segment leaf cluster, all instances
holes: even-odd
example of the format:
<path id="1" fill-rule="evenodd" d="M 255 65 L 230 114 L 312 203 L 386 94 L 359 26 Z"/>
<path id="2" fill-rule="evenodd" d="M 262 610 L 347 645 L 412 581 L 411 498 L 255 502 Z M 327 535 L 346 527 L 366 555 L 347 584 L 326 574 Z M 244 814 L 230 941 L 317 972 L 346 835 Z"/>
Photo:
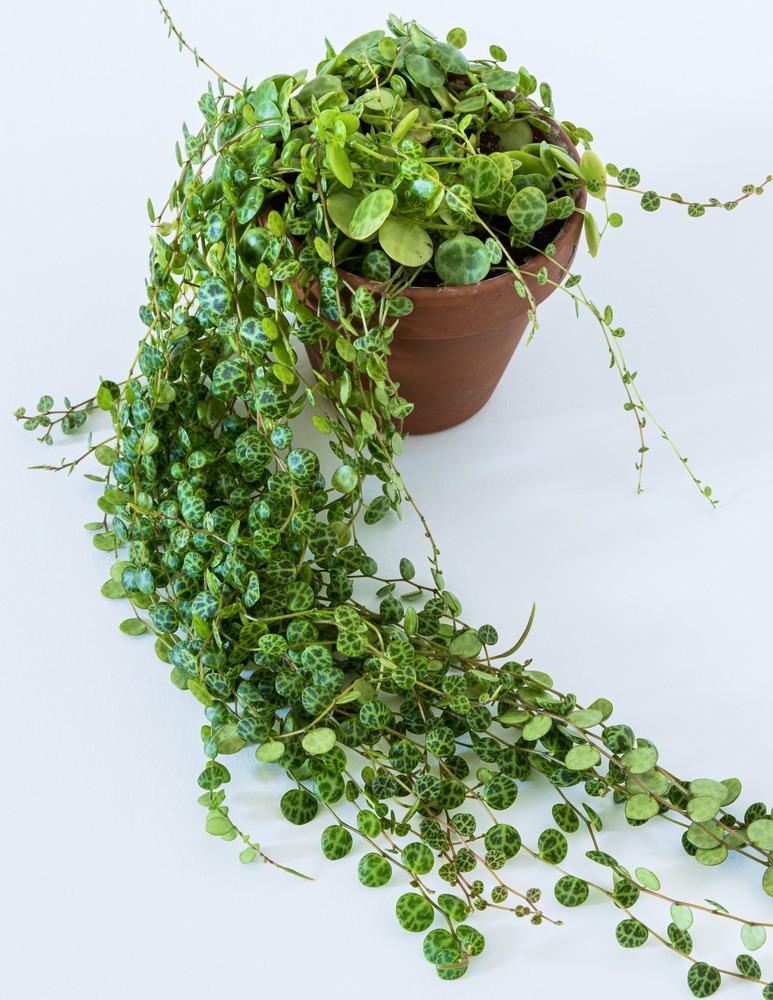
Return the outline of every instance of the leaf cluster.
<path id="1" fill-rule="evenodd" d="M 289 781 L 278 805 L 288 823 L 319 825 L 323 855 L 340 861 L 362 842 L 356 877 L 368 889 L 403 879 L 395 915 L 404 930 L 423 935 L 423 953 L 442 979 L 457 979 L 486 945 L 473 919 L 480 910 L 504 909 L 535 924 L 560 921 L 542 909 L 542 889 L 513 885 L 510 862 L 522 851 L 554 871 L 554 901 L 572 909 L 598 893 L 624 912 L 615 936 L 622 947 L 641 947 L 650 936 L 690 957 L 693 912 L 733 919 L 719 904 L 689 905 L 661 895 L 659 879 L 646 867 L 631 872 L 600 848 L 603 804 L 619 807 L 632 827 L 665 815 L 683 831 L 682 847 L 698 863 L 713 867 L 734 853 L 761 865 L 763 891 L 772 896 L 773 818 L 764 802 L 749 806 L 740 819 L 727 811 L 742 791 L 738 779 L 678 779 L 661 766 L 657 747 L 612 718 L 612 704 L 603 697 L 584 708 L 546 674 L 515 658 L 528 630 L 503 653 L 493 625 L 465 623 L 459 598 L 446 586 L 432 534 L 424 568 L 405 557 L 382 573 L 367 547 L 372 526 L 416 507 L 395 465 L 403 446 L 402 421 L 412 408 L 389 375 L 390 349 L 399 320 L 413 308 L 405 290 L 420 270 L 455 285 L 480 280 L 500 264 L 518 273 L 517 253 L 577 209 L 580 189 L 604 199 L 610 173 L 626 188 L 639 184 L 635 171 L 611 171 L 588 149 L 576 160 L 558 140 L 550 89 L 526 72 L 503 70 L 504 52 L 493 46 L 488 60 L 468 61 L 460 28 L 441 42 L 419 26 L 391 17 L 387 27 L 328 53 L 313 77 L 277 76 L 230 94 L 221 81 L 200 98 L 203 125 L 177 148 L 181 173 L 161 214 L 148 207 L 155 229 L 136 357 L 125 380 L 101 380 L 94 398 L 55 413 L 53 397 L 43 396 L 26 427 L 77 433 L 95 411 L 109 416 L 113 435 L 86 448 L 103 471 L 92 543 L 116 558 L 101 593 L 132 608 L 120 627 L 129 637 L 150 634 L 175 686 L 201 703 L 203 765 L 197 780 L 209 834 L 245 844 L 239 858 L 276 863 L 232 819 L 225 801 L 229 755 L 250 752 L 262 766 L 283 768 Z M 512 820 L 523 783 L 540 782 L 555 796 L 549 820 L 534 844 L 526 844 Z M 744 953 L 730 972 L 690 958 L 688 985 L 695 996 L 710 996 L 724 974 L 761 981 L 757 960 Z M 609 871 L 607 884 L 565 870 L 574 833 L 589 837 L 588 860 Z M 667 901 L 670 920 L 661 933 L 629 912 L 644 893 Z M 749 952 L 764 944 L 765 925 L 742 920 L 741 941 Z M 309 375 L 298 362 L 299 345 L 316 345 L 325 368 Z M 623 336 L 609 308 L 588 306 L 611 337 Z M 338 264 L 378 281 L 374 288 L 350 288 Z M 589 133 L 565 124 L 569 136 L 588 143 Z M 592 248 L 599 229 L 589 222 L 585 230 Z"/>

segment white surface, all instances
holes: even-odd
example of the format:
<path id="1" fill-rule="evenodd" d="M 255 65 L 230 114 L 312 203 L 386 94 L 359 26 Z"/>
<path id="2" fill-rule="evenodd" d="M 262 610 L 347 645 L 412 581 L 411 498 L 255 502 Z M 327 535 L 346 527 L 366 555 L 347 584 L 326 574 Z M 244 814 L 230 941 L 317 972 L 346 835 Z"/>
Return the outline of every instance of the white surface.
<path id="1" fill-rule="evenodd" d="M 231 788 L 232 811 L 271 854 L 316 876 L 307 884 L 265 866 L 239 866 L 238 849 L 205 835 L 195 781 L 201 766 L 198 705 L 172 688 L 149 643 L 119 634 L 123 610 L 98 595 L 109 565 L 79 526 L 95 517 L 96 483 L 26 471 L 25 466 L 75 453 L 73 443 L 46 451 L 8 418 L 20 403 L 32 410 L 41 392 L 81 399 L 94 393 L 98 376 L 122 377 L 137 336 L 147 248 L 146 198 L 160 204 L 175 174 L 173 149 L 183 118 L 193 123 L 207 77 L 165 37 L 155 3 L 40 2 L 5 13 L 1 51 L 5 129 L 2 163 L 3 344 L 2 433 L 4 797 L 0 859 L 0 992 L 14 1000 L 183 997 L 204 1000 L 221 984 L 240 993 L 334 991 L 340 996 L 479 996 L 484 990 L 570 990 L 577 999 L 610 996 L 623 976 L 628 998 L 686 996 L 686 965 L 652 943 L 633 955 L 618 948 L 611 934 L 616 918 L 601 904 L 565 913 L 563 930 L 484 918 L 488 951 L 456 985 L 441 984 L 390 911 L 389 892 L 361 889 L 350 861 L 334 865 L 303 845 L 311 833 L 276 821 L 268 774 L 244 763 Z M 769 798 L 772 425 L 770 412 L 772 191 L 756 203 L 691 221 L 667 206 L 654 218 L 621 197 L 626 222 L 593 262 L 579 264 L 595 302 L 611 302 L 627 331 L 626 352 L 648 402 L 722 503 L 714 512 L 652 433 L 644 495 L 635 492 L 636 436 L 599 335 L 589 318 L 577 322 L 558 294 L 545 306 L 536 342 L 517 356 L 488 408 L 461 428 L 408 443 L 400 468 L 433 526 L 450 588 L 461 596 L 468 621 L 495 623 L 503 637 L 519 634 L 534 599 L 539 613 L 525 653 L 585 704 L 602 694 L 615 702 L 616 716 L 659 744 L 662 763 L 687 777 L 738 775 L 744 782 L 743 803 Z M 664 3 L 600 9 L 569 3 L 481 6 L 477 25 L 467 4 L 448 0 L 397 11 L 441 33 L 458 24 L 468 28 L 471 55 L 496 42 L 554 87 L 559 115 L 591 128 L 603 159 L 637 166 L 647 186 L 724 199 L 773 170 L 770 127 L 772 7 L 764 0 Z M 238 0 L 177 0 L 172 13 L 203 56 L 236 81 L 315 64 L 326 34 L 337 45 L 381 23 L 388 12 L 369 4 L 259 5 Z M 750 864 L 710 871 L 687 865 L 671 830 L 650 824 L 631 839 L 624 861 L 656 868 L 668 889 L 708 895 L 759 919 L 773 915 Z M 421 561 L 420 531 L 385 527 L 376 547 Z M 731 965 L 739 949 L 733 930 L 719 957 Z M 755 996 L 755 988 L 729 983 L 726 996 Z M 552 884 L 533 871 L 522 884 Z"/>

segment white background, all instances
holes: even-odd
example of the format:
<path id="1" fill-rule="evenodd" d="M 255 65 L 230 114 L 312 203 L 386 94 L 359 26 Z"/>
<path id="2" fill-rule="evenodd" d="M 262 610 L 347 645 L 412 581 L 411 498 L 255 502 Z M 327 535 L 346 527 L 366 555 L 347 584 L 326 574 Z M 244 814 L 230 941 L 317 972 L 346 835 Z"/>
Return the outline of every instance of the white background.
<path id="1" fill-rule="evenodd" d="M 246 761 L 235 769 L 231 811 L 270 854 L 315 876 L 308 884 L 262 865 L 240 866 L 237 848 L 205 835 L 198 797 L 200 707 L 171 686 L 148 641 L 127 638 L 116 629 L 126 610 L 98 595 L 110 565 L 80 526 L 96 517 L 97 486 L 81 478 L 25 471 L 28 465 L 76 454 L 76 441 L 45 449 L 13 423 L 11 412 L 45 392 L 78 400 L 94 394 L 100 376 L 122 379 L 137 341 L 148 245 L 147 196 L 162 204 L 176 173 L 173 151 L 183 119 L 194 125 L 207 76 L 167 38 L 154 0 L 39 2 L 5 12 L 0 57 L 4 121 L 0 229 L 4 364 L 0 387 L 2 450 L 2 678 L 4 787 L 0 839 L 0 991 L 16 1000 L 208 998 L 221 986 L 244 995 L 321 992 L 344 996 L 478 996 L 483 990 L 564 991 L 582 1000 L 624 988 L 629 998 L 686 996 L 686 964 L 654 944 L 628 954 L 613 942 L 614 915 L 602 902 L 564 913 L 563 929 L 483 917 L 488 949 L 462 981 L 443 985 L 421 956 L 420 941 L 399 930 L 391 910 L 399 886 L 373 891 L 359 887 L 352 859 L 331 865 L 314 846 L 323 821 L 298 831 L 276 818 L 277 779 Z M 770 776 L 771 654 L 770 502 L 773 490 L 770 193 L 730 214 L 719 210 L 695 221 L 674 207 L 649 216 L 623 195 L 615 205 L 626 217 L 596 259 L 576 262 L 597 305 L 611 304 L 628 333 L 624 346 L 646 400 L 722 503 L 715 511 L 699 495 L 656 433 L 650 435 L 644 495 L 636 494 L 636 433 L 597 329 L 557 294 L 546 304 L 535 343 L 519 351 L 489 407 L 458 429 L 407 443 L 400 469 L 434 528 L 448 582 L 472 623 L 491 621 L 505 638 L 519 634 L 534 600 L 539 611 L 525 654 L 586 704 L 601 694 L 615 702 L 617 718 L 658 743 L 663 764 L 686 778 L 739 776 L 745 784 L 742 802 L 773 801 Z M 458 24 L 468 29 L 472 57 L 496 43 L 554 88 L 558 115 L 591 129 L 601 158 L 640 169 L 645 186 L 694 198 L 728 198 L 773 170 L 771 128 L 773 8 L 764 0 L 663 2 L 602 7 L 567 2 L 486 5 L 418 0 L 399 15 L 416 18 L 440 35 Z M 177 0 L 172 10 L 183 32 L 222 73 L 238 82 L 316 64 L 326 35 L 336 47 L 383 23 L 389 8 L 353 2 L 262 5 L 236 0 Z M 718 899 L 758 919 L 773 919 L 773 903 L 758 887 L 761 868 L 729 862 L 719 870 L 700 870 L 681 854 L 675 830 L 651 824 L 612 846 L 630 866 L 649 863 L 672 891 Z M 408 524 L 375 532 L 384 563 L 405 555 L 423 561 L 420 531 Z M 719 951 L 699 956 L 731 964 L 740 947 L 728 925 Z M 520 887 L 552 882 L 524 866 Z M 758 996 L 754 987 L 730 983 L 726 996 Z M 770 945 L 762 966 L 773 977 Z"/>

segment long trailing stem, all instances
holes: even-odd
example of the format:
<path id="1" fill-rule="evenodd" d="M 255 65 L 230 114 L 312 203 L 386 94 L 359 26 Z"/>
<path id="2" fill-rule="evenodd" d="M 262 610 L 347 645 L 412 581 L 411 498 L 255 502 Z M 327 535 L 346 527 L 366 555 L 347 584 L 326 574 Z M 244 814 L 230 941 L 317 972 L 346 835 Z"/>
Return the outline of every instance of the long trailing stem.
<path id="1" fill-rule="evenodd" d="M 418 111 L 387 122 L 385 108 L 405 83 L 399 54 L 434 42 L 421 28 L 389 18 L 398 43 L 348 56 L 357 94 L 346 112 L 329 81 L 313 85 L 305 106 L 293 94 L 294 78 L 265 80 L 262 90 L 201 98 L 205 122 L 179 155 L 180 174 L 160 214 L 149 209 L 156 233 L 142 318 L 146 327 L 125 382 L 103 382 L 94 398 L 59 412 L 45 396 L 24 426 L 76 431 L 97 408 L 109 414 L 115 433 L 62 467 L 71 470 L 93 454 L 104 469 L 94 544 L 116 558 L 102 594 L 130 602 L 123 633 L 155 636 L 155 655 L 170 666 L 172 683 L 200 702 L 207 722 L 201 733 L 205 763 L 198 779 L 209 834 L 242 842 L 241 861 L 260 860 L 306 878 L 270 857 L 232 820 L 224 797 L 230 774 L 222 758 L 243 751 L 286 770 L 290 785 L 278 803 L 285 818 L 299 827 L 328 812 L 320 843 L 327 858 L 342 859 L 359 836 L 366 850 L 356 866 L 360 882 L 376 888 L 395 876 L 407 884 L 395 911 L 404 929 L 426 932 L 422 948 L 442 979 L 462 975 L 485 943 L 472 918 L 488 908 L 559 925 L 555 907 L 578 907 L 593 890 L 622 911 L 616 940 L 630 948 L 650 937 L 688 959 L 688 984 L 695 996 L 708 996 L 723 975 L 764 982 L 751 955 L 739 957 L 737 972 L 696 959 L 687 930 L 694 912 L 740 924 L 743 944 L 754 951 L 772 924 L 747 920 L 714 903 L 690 903 L 668 896 L 648 867 L 629 871 L 606 851 L 602 811 L 620 809 L 632 827 L 662 818 L 683 838 L 677 848 L 710 867 L 732 854 L 763 867 L 763 890 L 773 896 L 773 820 L 764 803 L 752 803 L 740 818 L 728 811 L 742 791 L 737 779 L 679 778 L 664 766 L 653 743 L 612 718 L 613 705 L 603 697 L 584 707 L 530 662 L 515 662 L 533 625 L 534 606 L 520 636 L 501 650 L 496 628 L 469 623 L 441 571 L 438 541 L 397 467 L 409 405 L 388 373 L 394 336 L 419 269 L 404 262 L 375 290 L 347 287 L 335 269 L 360 233 L 369 247 L 402 191 L 400 178 L 416 179 L 424 132 L 456 146 L 427 155 L 424 193 L 446 207 L 435 229 L 439 239 L 476 221 L 524 299 L 536 330 L 536 304 L 525 264 L 488 214 L 465 209 L 455 170 L 481 150 L 482 122 L 418 123 Z M 429 581 L 404 557 L 397 573 L 380 570 L 366 549 L 369 529 L 407 507 L 418 517 L 429 551 Z M 641 478 L 648 419 L 669 442 L 703 495 L 715 502 L 645 404 L 625 360 L 610 306 L 600 311 L 566 269 L 563 291 L 598 320 L 639 429 Z M 519 790 L 527 780 L 542 784 L 552 823 L 531 844 L 515 828 Z M 386 190 L 374 224 L 337 216 L 331 199 L 365 173 L 363 200 Z M 573 872 L 572 841 L 586 837 L 586 860 L 609 870 L 613 888 Z M 641 894 L 669 909 L 668 929 L 634 915 Z M 295 345 L 316 345 L 324 364 L 311 377 L 300 371 Z M 540 887 L 512 884 L 538 870 L 556 879 L 549 906 Z M 472 89 L 493 107 L 492 128 L 508 108 L 484 82 Z M 520 121 L 540 119 L 534 106 L 514 99 L 510 111 Z M 449 116 L 464 102 L 450 88 L 438 98 Z M 414 86 L 420 104 L 434 93 L 429 76 Z M 199 60 L 160 3 L 170 33 Z M 509 863 L 521 851 L 534 862 L 527 874 Z M 562 179 L 560 191 L 572 191 L 577 174 Z M 432 211 L 414 226 L 426 231 Z"/>

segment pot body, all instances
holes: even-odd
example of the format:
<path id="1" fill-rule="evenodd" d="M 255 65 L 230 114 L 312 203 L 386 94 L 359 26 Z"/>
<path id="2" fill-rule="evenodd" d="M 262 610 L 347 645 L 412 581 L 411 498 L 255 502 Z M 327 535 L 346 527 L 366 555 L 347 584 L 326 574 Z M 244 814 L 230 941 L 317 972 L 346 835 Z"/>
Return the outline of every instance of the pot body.
<path id="1" fill-rule="evenodd" d="M 399 320 L 390 349 L 389 370 L 392 380 L 399 385 L 401 395 L 415 406 L 403 423 L 403 430 L 413 434 L 429 433 L 449 428 L 470 418 L 489 401 L 529 323 L 530 301 L 517 295 L 514 276 L 509 272 L 466 286 L 444 285 L 410 288 L 400 293 L 414 301 L 413 312 Z M 557 251 L 551 258 L 540 254 L 520 268 L 537 306 L 555 289 L 549 282 L 561 283 L 573 260 L 582 234 L 584 216 L 577 210 L 568 218 L 553 242 Z M 379 284 L 340 270 L 344 283 L 352 290 L 363 285 L 378 293 Z M 311 364 L 320 372 L 323 358 L 314 344 L 306 347 Z M 564 133 L 550 139 L 561 142 L 576 159 L 577 151 Z M 540 284 L 536 277 L 543 266 L 547 269 L 548 283 Z M 577 207 L 584 208 L 586 196 L 585 189 L 578 189 Z M 315 306 L 314 288 L 306 301 Z"/>

